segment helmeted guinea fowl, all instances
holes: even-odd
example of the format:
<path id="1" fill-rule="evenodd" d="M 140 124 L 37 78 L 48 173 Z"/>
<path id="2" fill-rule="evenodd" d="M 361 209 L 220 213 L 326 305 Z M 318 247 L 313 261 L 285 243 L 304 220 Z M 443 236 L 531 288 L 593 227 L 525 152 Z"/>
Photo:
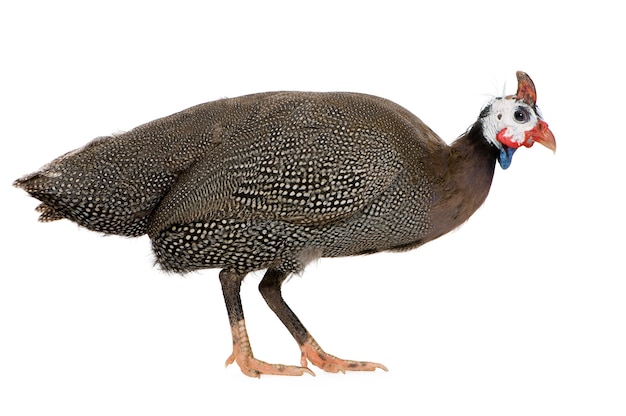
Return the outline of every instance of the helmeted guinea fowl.
<path id="1" fill-rule="evenodd" d="M 14 182 L 43 203 L 38 206 L 41 222 L 66 218 L 95 231 L 126 236 L 150 235 L 157 263 L 165 270 L 183 273 L 204 268 L 218 268 L 233 338 L 233 352 L 226 363 L 236 361 L 245 375 L 268 374 L 299 375 L 310 372 L 306 360 L 327 371 L 387 369 L 380 364 L 339 359 L 324 352 L 282 298 L 280 286 L 291 273 L 299 272 L 313 259 L 415 248 L 446 233 L 465 222 L 485 200 L 491 184 L 496 161 L 506 170 L 516 149 L 537 142 L 555 151 L 555 138 L 537 111 L 534 82 L 524 73 L 519 71 L 517 95 L 492 99 L 466 133 L 449 146 L 413 114 L 393 102 L 373 96 L 351 93 L 271 92 L 209 102 L 148 123 L 119 135 L 97 138 L 85 146 L 61 156 L 39 170 Z M 264 299 L 297 341 L 302 352 L 301 367 L 269 364 L 254 358 L 247 335 L 239 291 L 246 273 L 267 268 L 259 287 Z"/>

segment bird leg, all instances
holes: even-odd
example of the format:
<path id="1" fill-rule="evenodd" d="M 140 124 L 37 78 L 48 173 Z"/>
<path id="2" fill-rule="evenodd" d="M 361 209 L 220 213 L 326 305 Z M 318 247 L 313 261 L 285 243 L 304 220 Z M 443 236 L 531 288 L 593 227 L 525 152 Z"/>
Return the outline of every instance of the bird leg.
<path id="1" fill-rule="evenodd" d="M 278 364 L 270 364 L 254 358 L 246 329 L 240 295 L 240 287 L 244 276 L 226 270 L 222 270 L 219 275 L 230 323 L 233 342 L 233 352 L 226 361 L 226 367 L 236 361 L 243 373 L 249 376 L 258 378 L 262 374 L 285 375 L 299 376 L 305 373 L 314 374 L 311 370 L 305 367 L 289 366 Z"/>
<path id="2" fill-rule="evenodd" d="M 308 361 L 325 371 L 335 373 L 349 371 L 373 371 L 378 368 L 387 371 L 387 369 L 384 365 L 376 363 L 347 360 L 341 359 L 326 353 L 322 349 L 283 299 L 281 292 L 281 287 L 282 283 L 289 274 L 275 269 L 268 269 L 259 285 L 259 289 L 266 302 L 286 327 L 299 345 L 301 352 L 301 366 L 306 367 Z"/>

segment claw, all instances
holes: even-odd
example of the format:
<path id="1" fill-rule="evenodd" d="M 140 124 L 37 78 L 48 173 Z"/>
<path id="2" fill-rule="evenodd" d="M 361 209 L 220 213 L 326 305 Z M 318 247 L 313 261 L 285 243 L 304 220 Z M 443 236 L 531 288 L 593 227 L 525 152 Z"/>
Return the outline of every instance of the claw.
<path id="1" fill-rule="evenodd" d="M 345 360 L 326 353 L 322 349 L 312 337 L 309 337 L 307 341 L 300 347 L 302 353 L 301 358 L 301 365 L 306 366 L 307 360 L 316 366 L 327 372 L 335 373 L 339 372 L 344 373 L 347 371 L 373 371 L 377 369 L 388 371 L 387 367 L 379 363 L 349 360 Z"/>
<path id="2" fill-rule="evenodd" d="M 232 356 L 226 361 L 227 365 L 235 361 L 236 361 L 243 373 L 248 376 L 258 378 L 262 375 L 274 375 L 297 376 L 301 376 L 306 373 L 315 376 L 315 374 L 307 367 L 290 366 L 279 364 L 271 364 L 257 359 L 252 356 L 238 356 L 234 357 Z"/>
<path id="3" fill-rule="evenodd" d="M 276 375 L 299 376 L 305 374 L 315 375 L 305 364 L 301 367 L 278 364 L 272 364 L 256 359 L 253 355 L 245 327 L 244 321 L 240 321 L 237 325 L 231 327 L 233 338 L 233 353 L 226 359 L 225 366 L 236 362 L 244 374 L 251 377 L 260 378 L 261 375 Z"/>

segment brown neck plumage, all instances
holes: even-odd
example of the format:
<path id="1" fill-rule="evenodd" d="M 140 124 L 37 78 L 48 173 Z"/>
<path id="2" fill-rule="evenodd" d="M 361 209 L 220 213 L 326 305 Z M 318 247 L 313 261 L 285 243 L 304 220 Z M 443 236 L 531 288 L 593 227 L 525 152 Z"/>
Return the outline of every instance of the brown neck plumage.
<path id="1" fill-rule="evenodd" d="M 450 231 L 463 223 L 482 205 L 488 194 L 492 182 L 498 150 L 483 137 L 481 122 L 476 122 L 465 134 L 460 137 L 449 147 L 448 162 L 438 187 L 438 197 L 431 211 L 432 240 Z"/>

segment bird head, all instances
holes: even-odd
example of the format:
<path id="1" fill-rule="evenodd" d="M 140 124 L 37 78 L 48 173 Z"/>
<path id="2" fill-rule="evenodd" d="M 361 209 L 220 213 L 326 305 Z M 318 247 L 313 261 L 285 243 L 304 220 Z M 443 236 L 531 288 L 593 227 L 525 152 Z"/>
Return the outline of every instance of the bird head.
<path id="1" fill-rule="evenodd" d="M 514 152 L 521 146 L 530 147 L 537 142 L 556 152 L 556 142 L 553 134 L 548 127 L 547 123 L 543 121 L 536 105 L 536 92 L 534 84 L 530 77 L 525 72 L 517 71 L 518 86 L 517 93 L 511 96 L 498 97 L 491 101 L 483 110 L 480 117 L 484 135 L 489 142 L 498 148 L 499 152 L 498 161 L 503 169 L 509 168 Z"/>

